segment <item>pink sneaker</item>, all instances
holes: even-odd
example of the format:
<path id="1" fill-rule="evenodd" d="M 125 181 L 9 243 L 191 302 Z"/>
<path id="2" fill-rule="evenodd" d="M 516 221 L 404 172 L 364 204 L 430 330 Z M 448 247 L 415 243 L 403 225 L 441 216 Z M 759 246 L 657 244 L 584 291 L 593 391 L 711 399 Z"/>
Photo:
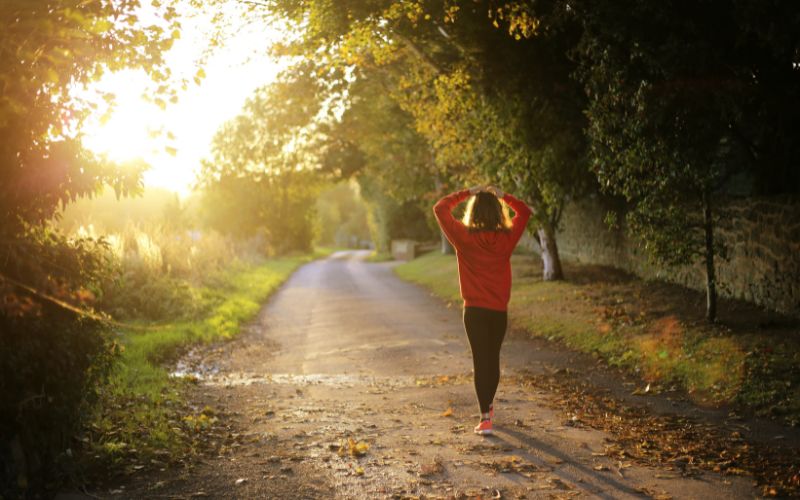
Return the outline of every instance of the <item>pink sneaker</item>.
<path id="1" fill-rule="evenodd" d="M 493 433 L 492 428 L 492 422 L 489 418 L 489 420 L 482 420 L 474 429 L 474 433 L 481 435 L 490 435 Z"/>

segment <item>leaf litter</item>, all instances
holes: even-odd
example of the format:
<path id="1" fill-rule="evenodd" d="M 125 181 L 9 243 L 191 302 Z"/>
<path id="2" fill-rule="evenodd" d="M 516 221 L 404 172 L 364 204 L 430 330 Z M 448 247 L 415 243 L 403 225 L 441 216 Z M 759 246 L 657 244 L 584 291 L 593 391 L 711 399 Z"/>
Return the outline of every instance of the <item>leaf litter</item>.
<path id="1" fill-rule="evenodd" d="M 341 443 L 336 453 L 341 457 L 348 456 L 358 457 L 365 456 L 369 449 L 369 444 L 363 441 L 358 441 L 350 437 L 346 441 Z"/>
<path id="2" fill-rule="evenodd" d="M 610 433 L 603 454 L 618 461 L 617 472 L 620 476 L 630 460 L 644 464 L 662 466 L 683 476 L 692 476 L 703 470 L 732 475 L 753 475 L 763 497 L 787 497 L 800 496 L 800 464 L 796 450 L 781 444 L 779 440 L 769 446 L 746 441 L 738 430 L 680 415 L 653 415 L 645 408 L 628 405 L 604 393 L 600 393 L 571 373 L 564 372 L 544 375 L 520 372 L 515 381 L 518 385 L 547 390 L 557 396 L 550 405 L 566 413 L 570 426 L 584 426 Z"/>

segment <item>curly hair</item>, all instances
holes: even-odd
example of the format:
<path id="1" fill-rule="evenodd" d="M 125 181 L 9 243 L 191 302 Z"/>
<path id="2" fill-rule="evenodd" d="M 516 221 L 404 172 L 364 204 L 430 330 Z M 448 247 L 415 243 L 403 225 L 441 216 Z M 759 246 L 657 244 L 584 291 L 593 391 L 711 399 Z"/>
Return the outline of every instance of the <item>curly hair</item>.
<path id="1" fill-rule="evenodd" d="M 480 192 L 469 199 L 463 218 L 463 222 L 470 232 L 483 231 L 509 231 L 511 228 L 511 222 L 508 211 L 508 207 L 497 198 L 494 194 L 487 192 Z"/>

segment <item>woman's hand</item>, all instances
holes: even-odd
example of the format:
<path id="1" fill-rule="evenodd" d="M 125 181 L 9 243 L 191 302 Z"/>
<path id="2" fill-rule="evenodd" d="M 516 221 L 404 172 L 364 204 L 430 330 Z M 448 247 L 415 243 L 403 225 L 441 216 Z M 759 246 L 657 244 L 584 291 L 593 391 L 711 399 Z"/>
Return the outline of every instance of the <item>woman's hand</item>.
<path id="1" fill-rule="evenodd" d="M 505 194 L 502 190 L 495 186 L 491 185 L 484 187 L 484 191 L 494 194 L 498 199 L 502 199 L 503 198 Z"/>
<path id="2" fill-rule="evenodd" d="M 468 190 L 471 195 L 477 194 L 481 192 L 486 192 L 491 193 L 497 197 L 497 198 L 502 199 L 505 194 L 502 190 L 495 186 L 491 185 L 481 185 L 472 187 Z"/>

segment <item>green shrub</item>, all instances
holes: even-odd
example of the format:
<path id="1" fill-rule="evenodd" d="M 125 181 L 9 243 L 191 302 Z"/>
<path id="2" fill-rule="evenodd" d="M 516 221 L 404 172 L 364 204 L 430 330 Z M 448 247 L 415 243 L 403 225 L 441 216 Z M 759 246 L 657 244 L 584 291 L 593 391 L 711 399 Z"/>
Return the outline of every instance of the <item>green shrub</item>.
<path id="1" fill-rule="evenodd" d="M 156 321 L 197 318 L 205 306 L 196 286 L 212 282 L 221 270 L 237 260 L 234 243 L 214 232 L 199 233 L 161 227 L 152 227 L 149 231 L 130 223 L 123 232 L 107 236 L 111 244 L 111 258 L 116 268 L 112 276 L 102 284 L 102 293 L 97 306 L 119 319 Z"/>
<path id="2" fill-rule="evenodd" d="M 124 271 L 118 279 L 108 283 L 104 287 L 103 295 L 99 305 L 103 309 L 119 319 L 129 319 L 159 321 L 178 317 L 189 318 L 194 317 L 197 313 L 199 302 L 196 291 L 191 288 L 186 280 L 179 279 L 153 272 L 136 271 L 128 269 Z"/>
<path id="3" fill-rule="evenodd" d="M 102 323 L 71 311 L 66 302 L 82 307 L 92 302 L 98 284 L 109 271 L 106 243 L 89 238 L 69 239 L 48 225 L 23 225 L 14 232 L 0 225 L 0 295 L 0 498 L 42 495 L 56 485 L 71 465 L 72 436 L 86 418 L 86 409 L 97 396 L 96 390 L 108 374 L 116 348 L 109 331 Z"/>
<path id="4" fill-rule="evenodd" d="M 96 400 L 98 387 L 107 376 L 116 352 L 116 346 L 107 327 L 97 321 L 80 317 L 57 306 L 44 303 L 38 315 L 12 316 L 0 312 L 0 342 L 3 352 L 0 363 L 0 465 L 0 498 L 41 495 L 55 487 L 72 466 L 76 443 L 73 439 L 92 403 Z"/>

